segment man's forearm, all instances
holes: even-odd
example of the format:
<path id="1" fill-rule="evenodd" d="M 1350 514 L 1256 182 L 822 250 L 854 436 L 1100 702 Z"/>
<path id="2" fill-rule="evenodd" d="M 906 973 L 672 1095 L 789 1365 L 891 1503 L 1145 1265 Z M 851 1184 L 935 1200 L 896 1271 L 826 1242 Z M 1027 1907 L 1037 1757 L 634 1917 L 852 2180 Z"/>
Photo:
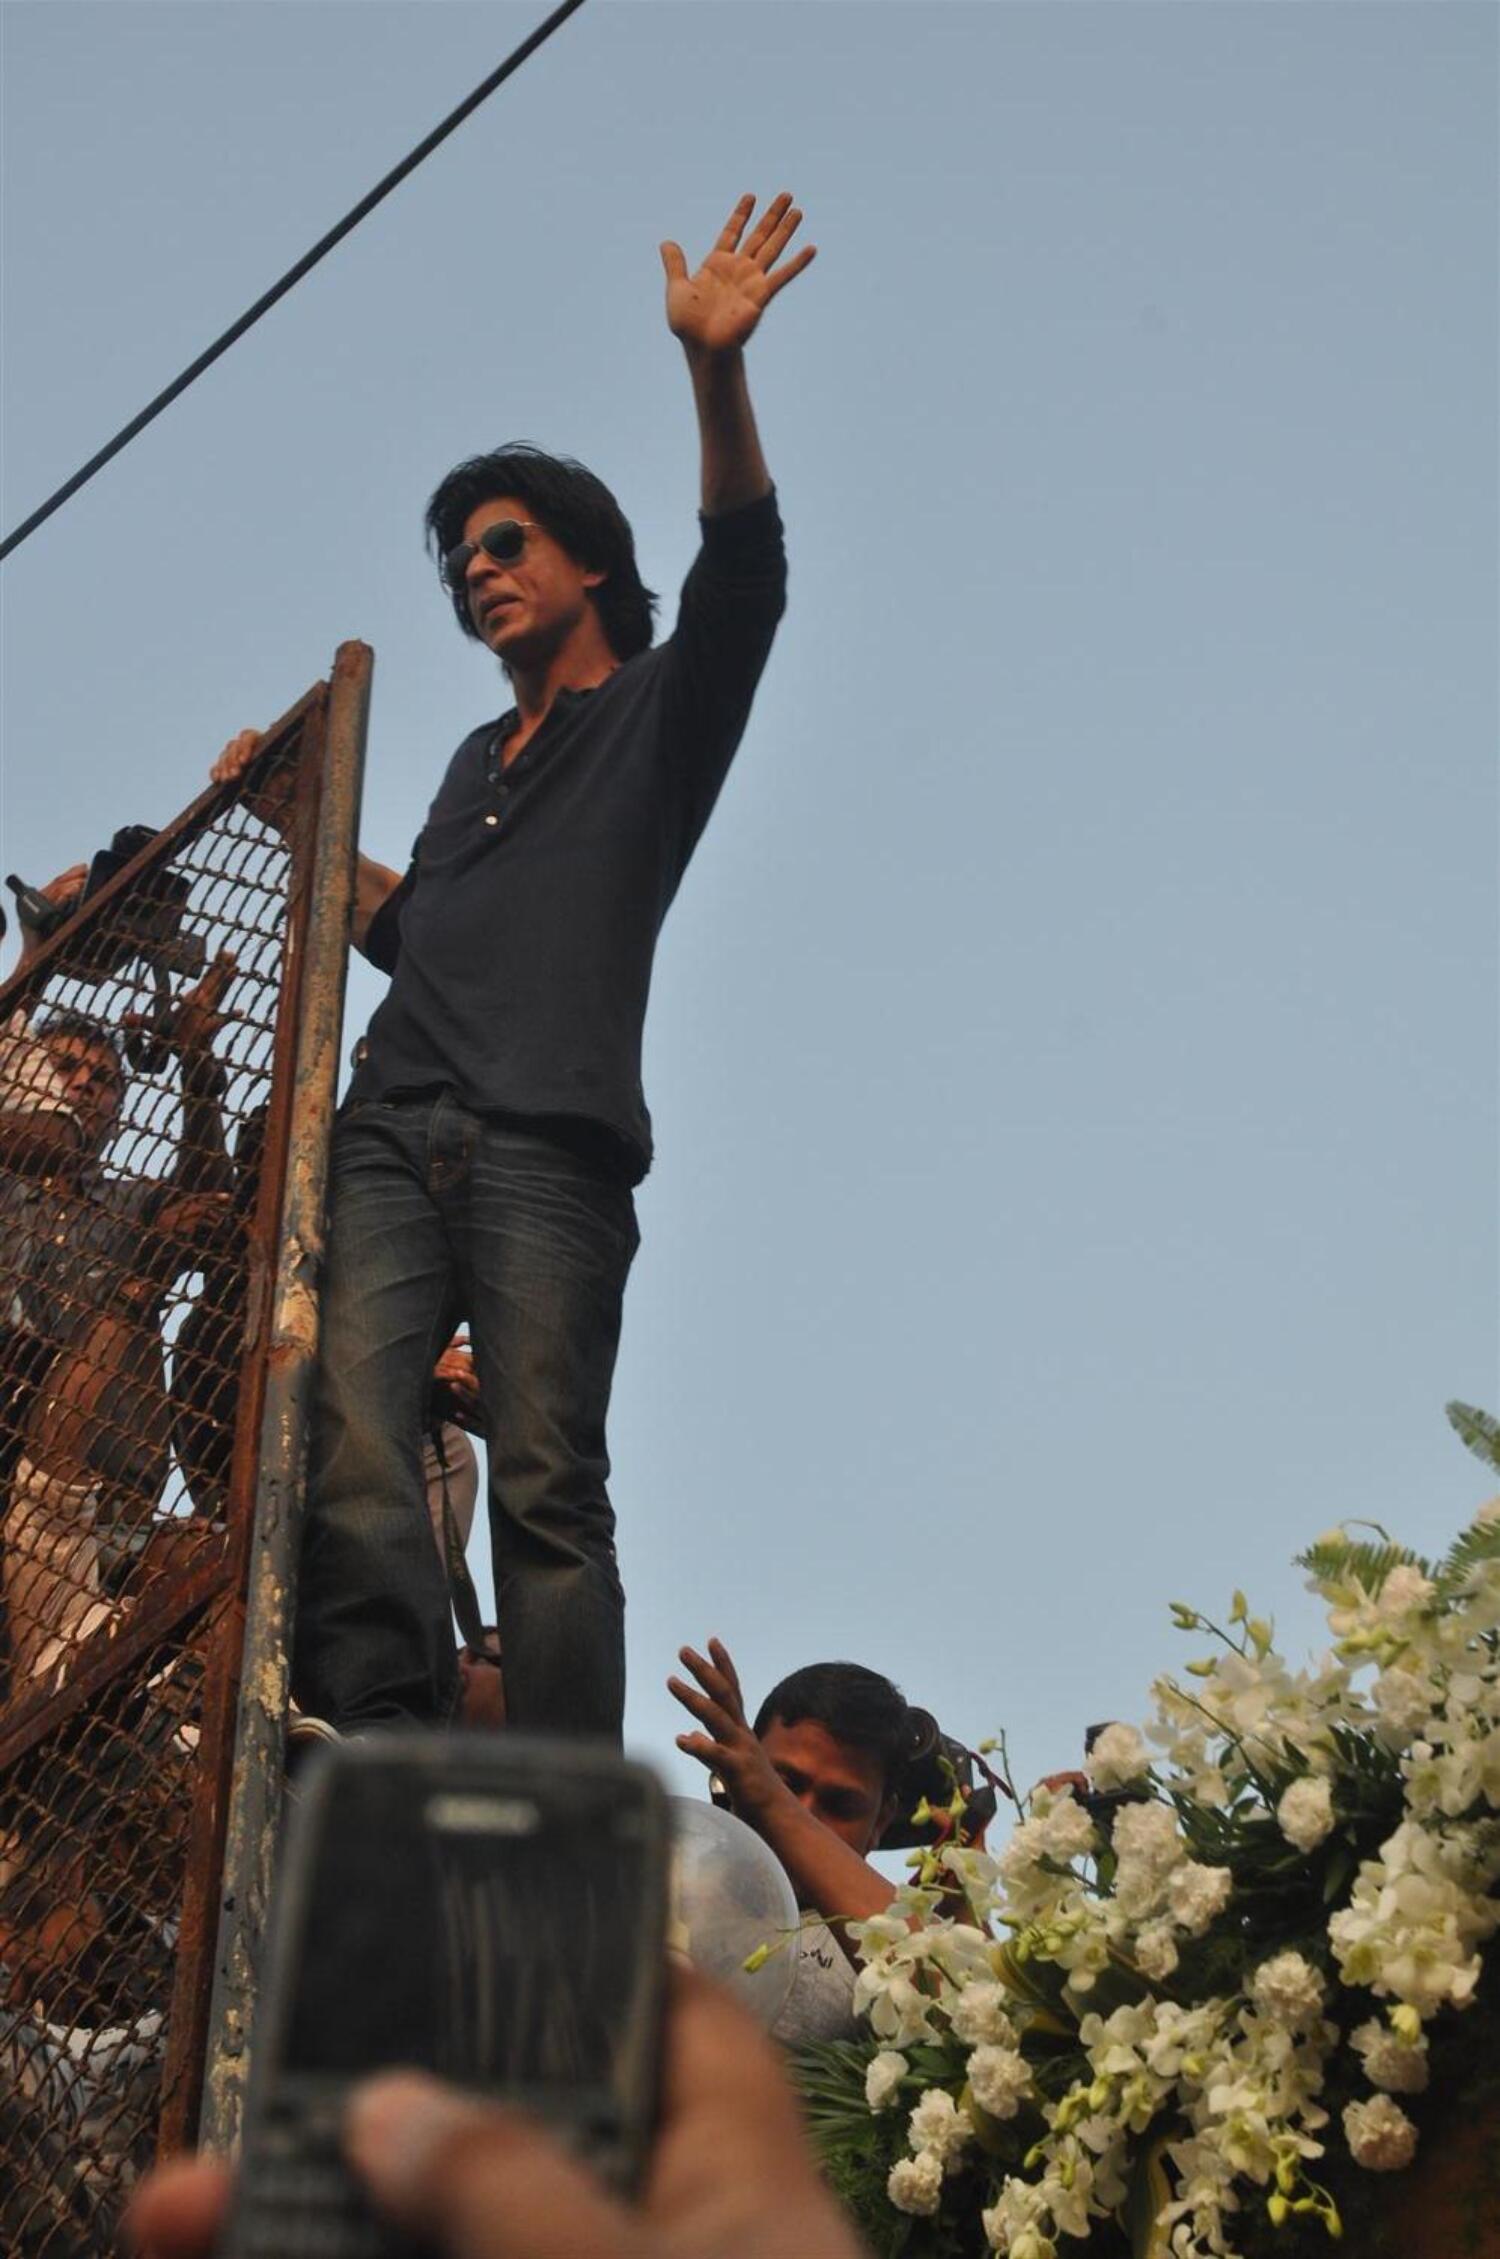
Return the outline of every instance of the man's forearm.
<path id="1" fill-rule="evenodd" d="M 758 1832 L 786 1869 L 800 1903 L 823 1915 L 851 1960 L 856 1955 L 843 1924 L 864 1920 L 886 1911 L 895 1895 L 894 1886 L 828 1827 L 814 1817 L 789 1792 L 741 1815 Z"/>
<path id="2" fill-rule="evenodd" d="M 182 1192 L 231 1192 L 234 1187 L 234 1170 L 227 1151 L 222 1112 L 226 1079 L 222 1067 L 210 1056 L 185 1061 L 181 1072 L 182 1118 L 176 1160 L 171 1181 Z"/>
<path id="3" fill-rule="evenodd" d="M 760 448 L 746 382 L 743 349 L 773 298 L 814 258 L 812 245 L 786 255 L 803 217 L 786 190 L 775 195 L 752 227 L 755 196 L 740 197 L 704 262 L 692 273 L 680 244 L 670 240 L 661 244 L 668 326 L 684 347 L 693 386 L 703 449 L 702 506 L 705 516 L 725 514 L 761 499 L 770 489 L 770 476 Z"/>
<path id="4" fill-rule="evenodd" d="M 721 515 L 763 498 L 770 491 L 771 479 L 760 443 L 749 394 L 743 353 L 738 350 L 712 353 L 686 350 L 697 413 L 701 448 L 701 507 L 706 516 Z"/>
<path id="5" fill-rule="evenodd" d="M 372 919 L 400 883 L 399 874 L 360 852 L 357 858 L 355 895 L 351 936 L 354 947 L 363 953 Z"/>

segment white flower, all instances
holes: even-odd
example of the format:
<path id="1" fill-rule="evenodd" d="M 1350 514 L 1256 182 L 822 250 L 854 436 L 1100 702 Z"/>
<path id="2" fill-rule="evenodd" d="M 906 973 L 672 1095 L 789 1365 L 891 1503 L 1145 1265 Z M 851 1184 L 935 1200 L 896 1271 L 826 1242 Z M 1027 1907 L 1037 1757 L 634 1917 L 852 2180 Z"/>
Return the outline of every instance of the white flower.
<path id="1" fill-rule="evenodd" d="M 942 1851 L 942 1866 L 945 1880 L 949 1879 L 976 1910 L 993 1897 L 998 1877 L 998 1862 L 990 1853 L 969 1845 L 949 1844 Z"/>
<path id="2" fill-rule="evenodd" d="M 1306 1853 L 1314 1849 L 1331 1832 L 1334 1822 L 1330 1785 L 1327 1780 L 1316 1774 L 1293 1781 L 1283 1795 L 1277 1808 L 1277 1820 L 1283 1835 L 1297 1850 Z"/>
<path id="3" fill-rule="evenodd" d="M 1175 1920 L 1192 1936 L 1201 1936 L 1227 1904 L 1232 1893 L 1232 1875 L 1228 1868 L 1206 1866 L 1185 1860 L 1169 1876 L 1167 1886 L 1168 1901 Z"/>
<path id="4" fill-rule="evenodd" d="M 940 2088 L 930 2088 L 923 2093 L 908 2121 L 909 2138 L 914 2151 L 932 2153 L 946 2166 L 970 2138 L 974 2129 L 967 2113 L 956 2105 L 951 2094 Z"/>
<path id="5" fill-rule="evenodd" d="M 1351 2044 L 1361 2057 L 1365 2072 L 1371 2084 L 1388 2092 L 1420 2092 L 1428 2085 L 1429 2069 L 1425 2035 L 1420 2034 L 1414 2042 L 1407 2042 L 1389 2025 L 1372 2018 L 1351 2033 Z"/>
<path id="6" fill-rule="evenodd" d="M 1124 2198 L 1125 2188 L 1110 2157 L 1093 2157 L 1074 2134 L 1055 2141 L 1041 2185 L 1055 2230 L 1064 2235 L 1080 2239 L 1088 2237 L 1092 2221 L 1104 2216 Z"/>
<path id="7" fill-rule="evenodd" d="M 956 1999 L 951 2012 L 951 2023 L 954 2034 L 964 2044 L 972 2047 L 985 2044 L 1008 2045 L 1015 2043 L 1015 2030 L 1005 2006 L 1008 1995 L 1000 1985 L 991 1981 L 982 1981 L 965 1986 Z"/>
<path id="8" fill-rule="evenodd" d="M 1283 1764 L 1288 1746 L 1299 1753 L 1317 1770 L 1333 1748 L 1331 1728 L 1349 1722 L 1351 1665 L 1346 1659 L 1328 1658 L 1315 1672 L 1290 1673 L 1283 1659 L 1268 1648 L 1245 1656 L 1231 1651 L 1213 1658 L 1210 1677 L 1201 1678 L 1190 1699 L 1168 1681 L 1157 1682 L 1157 1702 L 1174 1717 L 1195 1709 L 1204 1723 L 1212 1721 L 1226 1742 L 1239 1745 L 1231 1759 L 1226 1752 L 1220 1761 L 1238 1768 L 1247 1763 Z"/>
<path id="9" fill-rule="evenodd" d="M 931 2018 L 936 2001 L 917 1985 L 910 1967 L 882 1960 L 867 1962 L 857 1973 L 853 2003 L 856 2014 L 866 2016 L 875 2035 L 895 2048 L 905 2048 L 919 2040 L 937 2037 Z"/>
<path id="10" fill-rule="evenodd" d="M 1277 2023 L 1292 2029 L 1315 2018 L 1321 2010 L 1324 1996 L 1323 1980 L 1317 1971 L 1296 1951 L 1285 1951 L 1260 1965 L 1255 1971 L 1250 1986 L 1251 1994 L 1257 2005 Z"/>
<path id="11" fill-rule="evenodd" d="M 1124 1921 L 1114 1901 L 1097 1897 L 1069 1874 L 1060 1881 L 1049 1903 L 1035 1912 L 1026 1932 L 1029 1952 L 1050 1961 L 1065 1971 L 1073 1992 L 1085 1992 L 1109 1962 L 1112 1945 L 1123 1935 Z"/>
<path id="12" fill-rule="evenodd" d="M 1435 1755 L 1429 1745 L 1423 1757 L 1416 1756 L 1419 1745 L 1414 1743 L 1403 1766 L 1409 1808 L 1424 1817 L 1458 1818 L 1478 1803 L 1500 1809 L 1500 1729 L 1486 1731 L 1481 1719 L 1468 1716 L 1455 1679 L 1448 1692 L 1448 1721 L 1433 1720 L 1433 1732 L 1443 1729 L 1452 1746 Z"/>
<path id="13" fill-rule="evenodd" d="M 1045 1906 L 1057 1893 L 1060 1879 L 1041 1864 L 1052 1858 L 1043 1817 L 1031 1817 L 1016 1825 L 997 1857 L 997 1878 L 1009 1907 L 1019 1915 L 1030 1915 Z"/>
<path id="14" fill-rule="evenodd" d="M 1223 2003 L 1206 2004 L 1190 2009 L 1169 2001 L 1157 2001 L 1151 2010 L 1152 2029 L 1141 2047 L 1147 2068 L 1157 2077 L 1174 2080 L 1183 2072 L 1187 2058 L 1201 2054 L 1212 2045 L 1223 2009 Z"/>
<path id="15" fill-rule="evenodd" d="M 982 2226 L 992 2249 L 1013 2259 L 1051 2259 L 1055 2249 L 1053 2242 L 1041 2233 L 1039 2224 L 1047 2209 L 1045 2195 L 1040 2185 L 1012 2176 L 1005 2181 L 997 2202 L 982 2213 Z"/>
<path id="16" fill-rule="evenodd" d="M 1401 1667 L 1394 1666 L 1382 1672 L 1370 1690 L 1382 1725 L 1399 1741 L 1408 1740 L 1419 1732 L 1442 1698 L 1439 1692 L 1426 1678 Z"/>
<path id="17" fill-rule="evenodd" d="M 1383 1845 L 1376 1860 L 1362 1863 L 1348 1904 L 1329 1919 L 1328 1934 L 1344 1982 L 1408 2004 L 1425 2020 L 1447 2005 L 1466 2007 L 1479 1979 L 1479 1958 L 1473 1948 L 1500 1924 L 1500 1910 L 1484 1889 L 1466 1889 L 1450 1870 L 1459 1863 L 1459 1847 L 1448 1849 L 1437 1834 L 1406 1820 Z"/>
<path id="18" fill-rule="evenodd" d="M 1168 1677 L 1154 1681 L 1152 1692 L 1158 1711 L 1146 1730 L 1151 1741 L 1161 1746 L 1163 1762 L 1172 1767 L 1178 1789 L 1198 1802 L 1222 1808 L 1228 1801 L 1228 1788 L 1220 1765 L 1209 1747 L 1208 1723 L 1196 1701 L 1190 1702 Z"/>
<path id="19" fill-rule="evenodd" d="M 1168 1874 L 1186 1855 L 1172 1810 L 1161 1802 L 1128 1802 L 1115 1815 L 1112 1841 L 1116 1857 L 1115 1898 L 1121 1912 L 1131 1920 L 1140 1920 L 1157 1913 Z"/>
<path id="20" fill-rule="evenodd" d="M 1031 2088 L 1031 2070 L 1017 2051 L 995 2045 L 983 2045 L 974 2050 L 968 2061 L 968 2083 L 976 2103 L 989 2117 L 1007 2120 L 1016 2114 L 1021 2100 Z"/>
<path id="21" fill-rule="evenodd" d="M 1085 1768 L 1095 1789 L 1104 1792 L 1125 1788 L 1144 1774 L 1149 1767 L 1150 1759 L 1141 1735 L 1134 1726 L 1117 1722 L 1107 1725 L 1097 1737 L 1085 1762 Z"/>
<path id="22" fill-rule="evenodd" d="M 1179 1957 L 1172 1923 L 1168 1918 L 1145 1924 L 1136 1935 L 1133 1957 L 1139 1969 L 1151 1982 L 1160 1982 L 1171 1976 L 1178 1965 Z"/>
<path id="23" fill-rule="evenodd" d="M 1080 2019 L 1079 2035 L 1093 2071 L 1102 2076 L 1130 2076 L 1140 2067 L 1142 2044 L 1155 2029 L 1152 2008 L 1142 2002 L 1117 2008 L 1107 2018 L 1097 2013 L 1086 2014 Z"/>
<path id="24" fill-rule="evenodd" d="M 1376 1606 L 1378 1615 L 1388 1621 L 1426 1608 L 1434 1596 L 1435 1586 L 1412 1564 L 1401 1564 L 1390 1570 L 1381 1587 Z"/>
<path id="25" fill-rule="evenodd" d="M 1064 1863 L 1089 1853 L 1095 1847 L 1096 1833 L 1093 1821 L 1069 1791 L 1063 1795 L 1039 1818 L 1043 1841 L 1048 1855 Z"/>
<path id="26" fill-rule="evenodd" d="M 1489 1526 L 1500 1522 L 1500 1495 L 1479 1506 L 1472 1518 L 1473 1524 L 1480 1526 Z"/>
<path id="27" fill-rule="evenodd" d="M 1167 1804 L 1153 1800 L 1126 1803 L 1114 1816 L 1113 1845 L 1117 1858 L 1134 1860 L 1164 1873 L 1184 1855 L 1184 1847 L 1177 1830 L 1174 1814 Z"/>
<path id="28" fill-rule="evenodd" d="M 1386 2093 L 1378 2093 L 1365 2103 L 1351 2102 L 1343 2111 L 1343 2126 L 1351 2153 L 1358 2164 L 1373 2171 L 1395 2171 L 1408 2166 L 1415 2154 L 1418 2136 L 1415 2125 Z"/>
<path id="29" fill-rule="evenodd" d="M 924 2151 L 916 2156 L 898 2160 L 891 2170 L 887 2182 L 887 2194 L 892 2206 L 907 2214 L 923 2216 L 935 2213 L 941 2199 L 944 2170 L 942 2161 L 935 2152 Z"/>
<path id="30" fill-rule="evenodd" d="M 955 1982 L 966 1984 L 977 1979 L 987 1979 L 991 1971 L 994 1940 L 987 1926 L 980 1926 L 975 1920 L 959 1921 L 945 1919 L 931 1923 L 938 1940 L 935 1955 L 945 1968 L 953 1972 Z"/>
<path id="31" fill-rule="evenodd" d="M 879 2112 L 891 2106 L 908 2068 L 905 2056 L 893 2051 L 881 2050 L 873 2056 L 866 2070 L 865 2090 L 867 2103 L 872 2112 Z"/>
<path id="32" fill-rule="evenodd" d="M 1051 1871 L 1053 1867 L 1064 1867 L 1096 1847 L 1096 1831 L 1088 1815 L 1069 1793 L 1053 1797 L 1048 1791 L 1038 1790 L 1029 1816 L 1016 1826 L 997 1857 L 996 1872 L 1011 1910 L 1024 1916 L 1039 1913 L 1066 1885 L 1066 1878 Z"/>
<path id="33" fill-rule="evenodd" d="M 1352 1569 L 1313 1580 L 1328 1606 L 1335 1650 L 1294 1674 L 1275 1650 L 1269 1625 L 1249 1623 L 1245 1649 L 1190 1664 L 1191 1679 L 1159 1681 L 1146 1734 L 1119 1724 L 1100 1734 L 1088 1770 L 1099 1792 L 1136 1791 L 1115 1808 L 1109 1842 L 1094 1833 L 1079 1793 L 1039 1791 L 999 1858 L 963 1873 L 974 1929 L 947 1935 L 930 1867 L 861 1938 L 860 1998 L 871 2023 L 866 2093 L 912 2148 L 888 2182 L 897 2210 L 933 2214 L 967 2160 L 992 2183 L 983 2236 L 1004 2259 L 1060 2259 L 1117 2206 L 1151 2131 L 1164 2135 L 1174 2193 L 1157 2226 L 1174 2259 L 1230 2259 L 1242 2215 L 1305 2193 L 1315 2161 L 1343 2139 L 1364 2170 L 1395 2170 L 1411 2161 L 1418 2137 L 1401 2104 L 1429 2083 L 1425 2020 L 1471 2003 L 1487 1940 L 1500 1934 L 1500 1563 L 1477 1542 L 1437 1587 L 1413 1564 L 1364 1581 Z M 1162 1997 L 1200 1939 L 1241 1913 L 1231 1874 L 1192 1857 L 1194 1801 L 1252 1820 L 1268 1771 L 1283 1784 L 1272 1802 L 1284 1860 L 1314 1857 L 1338 1827 L 1359 1742 L 1405 1796 L 1401 1823 L 1299 1951 L 1270 1952 L 1239 1989 L 1190 2009 Z M 1065 2093 L 1040 2098 L 1017 2036 L 1028 2016 L 1007 1983 L 1023 1965 L 1045 1963 L 1060 2014 L 1076 2025 L 1087 2066 Z M 963 2109 L 941 2085 L 927 2091 L 905 2052 L 915 2038 L 947 2044 L 964 2063 Z M 1021 2179 L 978 2148 L 1036 2111 L 1046 2123 Z M 1325 2005 L 1341 1983 L 1386 2002 L 1346 2037 Z M 1123 2008 L 1107 1971 L 1130 1967 L 1145 1997 Z M 1365 2096 L 1330 2126 L 1358 2066 Z M 1500 1527 L 1500 1498 L 1481 1514 L 1482 1527 Z M 1015 1937 L 1008 1958 L 994 1942 L 1003 1928 Z"/>

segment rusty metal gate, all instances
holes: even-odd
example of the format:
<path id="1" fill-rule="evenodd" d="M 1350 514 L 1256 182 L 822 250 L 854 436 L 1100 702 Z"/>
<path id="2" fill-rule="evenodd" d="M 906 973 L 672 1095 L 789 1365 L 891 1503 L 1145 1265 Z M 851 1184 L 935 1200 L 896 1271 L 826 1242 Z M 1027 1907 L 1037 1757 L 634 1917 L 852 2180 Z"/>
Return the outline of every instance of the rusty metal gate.
<path id="1" fill-rule="evenodd" d="M 327 1146 L 337 1068 L 371 653 L 349 643 L 332 669 L 274 728 L 245 778 L 202 795 L 97 892 L 0 991 L 0 2253 L 16 2259 L 96 2259 L 110 2248 L 125 2192 L 151 2158 L 194 2138 L 215 1992 L 217 2122 L 225 2121 L 268 1873 L 286 1695 L 285 1641 L 311 1363 Z"/>

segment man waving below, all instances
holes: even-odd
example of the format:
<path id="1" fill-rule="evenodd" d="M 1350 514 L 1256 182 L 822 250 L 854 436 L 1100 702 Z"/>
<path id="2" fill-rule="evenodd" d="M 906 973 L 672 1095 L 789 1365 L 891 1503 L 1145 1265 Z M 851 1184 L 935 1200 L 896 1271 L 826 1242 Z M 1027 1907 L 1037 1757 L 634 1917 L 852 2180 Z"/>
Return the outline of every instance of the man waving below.
<path id="1" fill-rule="evenodd" d="M 294 1667 L 296 1700 L 341 1727 L 450 1716 L 459 1688 L 445 1582 L 427 1524 L 420 1465 L 423 1412 L 434 1362 L 460 1315 L 469 1321 L 488 1438 L 490 1511 L 508 1717 L 513 1725 L 617 1736 L 624 1706 L 623 1600 L 614 1551 L 605 1430 L 625 1281 L 638 1241 L 631 1191 L 651 1162 L 650 1123 L 639 1079 L 642 1030 L 655 941 L 745 726 L 786 593 L 781 522 L 750 406 L 742 351 L 770 302 L 813 258 L 812 247 L 788 252 L 802 216 L 781 193 L 752 226 L 753 197 L 742 198 L 696 274 L 674 242 L 663 245 L 667 322 L 686 352 L 702 446 L 702 538 L 669 640 L 652 648 L 654 599 L 638 575 L 630 529 L 611 493 L 581 465 L 518 444 L 459 464 L 436 489 L 425 522 L 459 626 L 499 658 L 515 704 L 471 732 L 451 759 L 404 877 L 360 857 L 354 941 L 392 980 L 363 1042 L 333 1146 L 328 1251 Z M 239 773 L 258 742 L 247 732 L 221 755 L 216 777 Z"/>

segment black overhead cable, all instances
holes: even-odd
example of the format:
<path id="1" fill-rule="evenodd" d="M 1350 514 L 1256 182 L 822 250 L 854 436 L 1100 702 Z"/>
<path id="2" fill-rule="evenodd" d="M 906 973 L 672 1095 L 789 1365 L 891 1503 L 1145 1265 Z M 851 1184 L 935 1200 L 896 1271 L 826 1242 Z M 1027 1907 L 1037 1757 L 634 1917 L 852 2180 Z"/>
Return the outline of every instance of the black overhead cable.
<path id="1" fill-rule="evenodd" d="M 382 201 L 583 4 L 583 0 L 564 0 L 495 70 L 238 319 L 81 468 L 0 543 L 0 561 L 7 556 L 225 352 Z"/>

